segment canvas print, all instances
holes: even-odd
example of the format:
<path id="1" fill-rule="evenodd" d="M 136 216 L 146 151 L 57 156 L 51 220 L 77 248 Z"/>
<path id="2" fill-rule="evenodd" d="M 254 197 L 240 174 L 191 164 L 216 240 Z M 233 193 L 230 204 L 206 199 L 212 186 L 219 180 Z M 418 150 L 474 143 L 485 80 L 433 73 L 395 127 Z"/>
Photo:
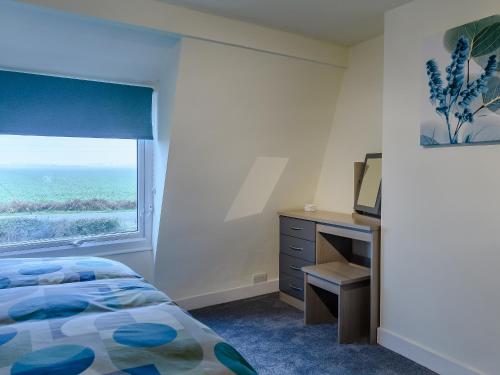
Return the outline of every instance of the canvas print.
<path id="1" fill-rule="evenodd" d="M 454 28 L 426 40 L 424 44 L 424 61 L 422 65 L 422 72 L 425 83 L 422 98 L 422 110 L 420 144 L 425 147 L 492 143 L 500 143 L 500 15 L 494 15 L 489 17 Z"/>

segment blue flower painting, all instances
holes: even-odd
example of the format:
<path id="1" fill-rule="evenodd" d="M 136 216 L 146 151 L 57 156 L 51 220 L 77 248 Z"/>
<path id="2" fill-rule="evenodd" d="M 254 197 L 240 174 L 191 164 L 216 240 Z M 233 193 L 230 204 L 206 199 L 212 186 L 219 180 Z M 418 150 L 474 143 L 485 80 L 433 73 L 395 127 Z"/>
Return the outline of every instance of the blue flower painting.
<path id="1" fill-rule="evenodd" d="M 436 37 L 428 39 L 424 47 L 425 66 L 423 70 L 426 82 L 422 105 L 422 117 L 420 139 L 420 144 L 424 147 L 475 144 L 482 143 L 500 143 L 500 15 L 495 15 L 451 29 Z"/>

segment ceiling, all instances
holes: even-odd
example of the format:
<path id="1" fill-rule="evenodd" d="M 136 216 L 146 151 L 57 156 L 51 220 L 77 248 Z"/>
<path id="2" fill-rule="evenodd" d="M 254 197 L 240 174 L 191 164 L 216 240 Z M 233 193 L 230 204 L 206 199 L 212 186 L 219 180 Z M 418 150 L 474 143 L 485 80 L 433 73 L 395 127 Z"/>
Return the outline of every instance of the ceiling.
<path id="1" fill-rule="evenodd" d="M 277 29 L 291 32 L 344 45 L 352 45 L 383 33 L 384 21 L 384 12 L 388 10 L 411 1 L 412 0 L 159 0 L 164 2 L 222 16 L 241 20 Z"/>

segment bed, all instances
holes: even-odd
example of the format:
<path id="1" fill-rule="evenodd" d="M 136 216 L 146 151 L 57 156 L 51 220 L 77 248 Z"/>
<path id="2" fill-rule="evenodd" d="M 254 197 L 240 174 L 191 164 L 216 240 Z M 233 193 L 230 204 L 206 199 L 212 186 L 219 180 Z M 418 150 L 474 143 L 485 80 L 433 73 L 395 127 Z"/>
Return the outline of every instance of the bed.
<path id="1" fill-rule="evenodd" d="M 91 257 L 73 257 L 68 258 L 18 259 L 0 259 L 0 374 L 29 375 L 49 374 L 54 375 L 93 374 L 125 375 L 188 374 L 256 374 L 255 370 L 232 346 L 225 342 L 209 328 L 193 318 L 174 303 L 163 293 L 144 281 L 141 276 L 122 264 L 106 259 Z"/>

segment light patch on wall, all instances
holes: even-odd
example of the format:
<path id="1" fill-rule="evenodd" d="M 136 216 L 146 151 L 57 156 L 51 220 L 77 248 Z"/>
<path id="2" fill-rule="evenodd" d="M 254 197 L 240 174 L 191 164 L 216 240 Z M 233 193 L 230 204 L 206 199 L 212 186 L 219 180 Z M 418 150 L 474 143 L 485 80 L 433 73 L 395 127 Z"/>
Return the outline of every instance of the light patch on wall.
<path id="1" fill-rule="evenodd" d="M 288 158 L 270 157 L 258 157 L 255 161 L 250 170 L 238 193 L 226 215 L 225 222 L 230 221 L 257 214 L 262 213 L 288 162 Z"/>

